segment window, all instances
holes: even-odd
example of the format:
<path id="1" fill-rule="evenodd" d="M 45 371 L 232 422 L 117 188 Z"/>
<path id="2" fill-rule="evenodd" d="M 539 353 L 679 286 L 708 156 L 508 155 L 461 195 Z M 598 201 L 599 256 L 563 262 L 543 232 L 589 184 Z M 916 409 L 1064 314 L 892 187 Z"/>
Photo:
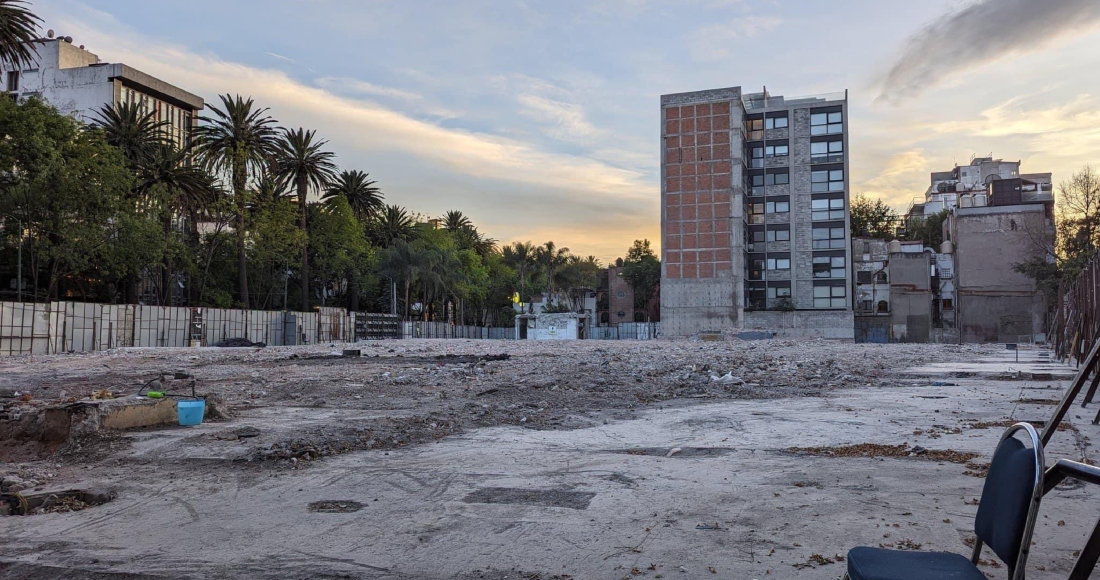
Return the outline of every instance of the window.
<path id="1" fill-rule="evenodd" d="M 885 271 L 879 271 L 875 276 L 875 284 L 888 284 L 888 277 Z"/>
<path id="2" fill-rule="evenodd" d="M 767 230 L 766 235 L 766 242 L 786 241 L 790 240 L 790 229 L 775 229 L 773 230 Z"/>
<path id="3" fill-rule="evenodd" d="M 17 92 L 19 89 L 19 71 L 9 71 L 7 74 L 7 92 Z"/>
<path id="4" fill-rule="evenodd" d="M 751 140 L 758 140 L 763 138 L 764 119 L 747 119 L 745 123 L 746 131 L 746 139 Z"/>
<path id="5" fill-rule="evenodd" d="M 845 286 L 816 286 L 813 288 L 814 294 L 814 308 L 845 308 L 847 304 Z"/>
<path id="6" fill-rule="evenodd" d="M 856 284 L 870 284 L 872 279 L 872 273 L 869 271 L 857 271 L 856 274 Z M 869 301 L 866 309 L 870 309 Z"/>
<path id="7" fill-rule="evenodd" d="M 767 270 L 790 270 L 790 258 L 767 258 Z"/>
<path id="8" fill-rule="evenodd" d="M 755 203 L 753 204 L 747 204 L 746 207 L 749 218 L 749 224 L 764 224 L 764 204 L 760 203 Z"/>
<path id="9" fill-rule="evenodd" d="M 751 168 L 760 168 L 764 167 L 764 147 L 755 147 L 751 149 Z"/>
<path id="10" fill-rule="evenodd" d="M 886 313 L 889 311 L 888 302 L 884 300 L 880 300 L 877 305 L 877 311 L 880 313 Z"/>
<path id="11" fill-rule="evenodd" d="M 860 310 L 865 311 L 871 311 L 872 309 L 872 301 L 870 300 L 863 300 L 860 304 Z"/>
<path id="12" fill-rule="evenodd" d="M 941 303 L 941 310 L 953 310 L 953 299 L 943 299 Z"/>
<path id="13" fill-rule="evenodd" d="M 769 300 L 786 297 L 791 297 L 791 287 L 767 287 L 767 296 Z"/>
<path id="14" fill-rule="evenodd" d="M 770 146 L 770 145 L 765 147 L 765 157 L 769 158 L 774 157 L 783 157 L 788 156 L 789 149 L 788 145 L 780 145 Z"/>
<path id="15" fill-rule="evenodd" d="M 626 295 L 625 292 L 621 291 L 617 293 L 617 298 L 621 299 L 625 299 Z"/>
<path id="16" fill-rule="evenodd" d="M 784 172 L 782 173 L 770 173 L 763 175 L 753 175 L 751 179 L 751 187 L 752 195 L 764 195 L 764 186 L 785 185 L 789 184 L 789 173 Z"/>
<path id="17" fill-rule="evenodd" d="M 765 288 L 761 287 L 757 288 L 749 287 L 746 292 L 746 307 L 754 309 L 763 309 L 766 307 L 765 300 Z"/>
<path id="18" fill-rule="evenodd" d="M 813 257 L 813 278 L 845 278 L 845 257 Z"/>
<path id="19" fill-rule="evenodd" d="M 782 201 L 770 202 L 770 201 L 766 203 L 766 214 L 788 213 L 790 210 L 790 205 L 789 201 Z"/>
<path id="20" fill-rule="evenodd" d="M 763 280 L 763 275 L 765 263 L 765 260 L 761 259 L 753 259 L 748 261 L 749 268 L 748 279 L 751 280 Z"/>
<path id="21" fill-rule="evenodd" d="M 839 162 L 843 161 L 843 140 L 829 141 L 815 142 L 811 143 L 811 163 L 820 163 Z"/>
<path id="22" fill-rule="evenodd" d="M 811 172 L 811 192 L 815 193 L 844 191 L 844 172 L 841 168 L 837 170 L 815 171 Z"/>
<path id="23" fill-rule="evenodd" d="M 822 135 L 839 134 L 843 132 L 842 112 L 831 112 L 829 113 L 817 113 L 811 114 L 811 136 Z"/>
<path id="24" fill-rule="evenodd" d="M 844 219 L 844 208 L 845 206 L 844 199 L 814 199 L 811 203 L 811 219 L 816 221 L 823 220 L 839 220 Z"/>
<path id="25" fill-rule="evenodd" d="M 831 228 L 813 228 L 812 233 L 813 249 L 843 249 L 845 246 L 845 229 L 842 227 L 835 227 Z"/>
<path id="26" fill-rule="evenodd" d="M 783 116 L 781 117 L 777 117 L 767 118 L 765 121 L 765 129 L 773 129 L 788 128 L 788 116 Z"/>

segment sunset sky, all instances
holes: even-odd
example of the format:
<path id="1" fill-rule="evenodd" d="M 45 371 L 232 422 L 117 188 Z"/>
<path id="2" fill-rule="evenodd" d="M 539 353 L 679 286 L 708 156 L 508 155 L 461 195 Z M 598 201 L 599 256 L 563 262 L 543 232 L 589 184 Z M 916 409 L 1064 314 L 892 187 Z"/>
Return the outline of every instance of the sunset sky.
<path id="1" fill-rule="evenodd" d="M 367 171 L 382 187 L 388 201 L 430 216 L 461 209 L 487 234 L 501 241 L 550 241 L 607 262 L 623 254 L 636 237 L 659 241 L 659 98 L 661 94 L 737 85 L 789 96 L 849 90 L 852 190 L 883 198 L 902 212 L 927 186 L 929 172 L 967 163 L 973 154 L 1023 160 L 1023 172 L 1053 172 L 1056 183 L 1087 163 L 1100 164 L 1100 3 L 1093 0 L 1014 0 L 944 1 L 855 0 L 511 1 L 320 0 L 284 1 L 191 0 L 185 4 L 140 0 L 35 0 L 33 7 L 45 24 L 111 62 L 123 62 L 214 101 L 219 93 L 251 95 L 285 126 L 313 128 L 328 140 L 342 167 Z"/>

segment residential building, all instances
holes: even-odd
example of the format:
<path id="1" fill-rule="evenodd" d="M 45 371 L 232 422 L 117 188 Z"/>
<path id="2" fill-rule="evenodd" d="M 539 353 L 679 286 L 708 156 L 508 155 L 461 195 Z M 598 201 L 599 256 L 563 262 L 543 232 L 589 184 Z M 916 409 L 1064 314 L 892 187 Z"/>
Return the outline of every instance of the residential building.
<path id="1" fill-rule="evenodd" d="M 856 316 L 888 315 L 890 310 L 890 290 L 888 266 L 889 262 L 888 242 L 882 239 L 866 238 L 853 239 L 852 250 L 855 290 L 853 297 Z"/>
<path id="2" fill-rule="evenodd" d="M 51 104 L 63 114 L 70 115 L 83 123 L 91 123 L 98 118 L 98 109 L 124 102 L 137 102 L 146 111 L 155 111 L 157 120 L 165 122 L 169 136 L 180 146 L 187 142 L 197 121 L 197 113 L 204 108 L 203 98 L 121 63 L 105 63 L 95 54 L 79 46 L 73 46 L 71 37 L 42 39 L 32 43 L 37 53 L 36 63 L 25 69 L 0 71 L 7 93 L 18 98 L 38 97 Z"/>
<path id="3" fill-rule="evenodd" d="M 1020 174 L 1021 161 L 1007 161 L 990 157 L 972 157 L 968 165 L 956 165 L 951 171 L 931 172 L 930 185 L 923 196 L 913 200 L 905 216 L 904 224 L 909 227 L 915 219 L 922 219 L 958 207 L 968 207 L 993 205 L 989 202 L 991 183 L 1002 182 L 999 187 L 1020 185 L 1023 197 L 1039 198 L 1044 196 L 1052 199 L 1051 173 Z M 1011 205 L 1005 193 L 1001 195 L 1001 205 Z"/>
<path id="4" fill-rule="evenodd" d="M 935 272 L 931 255 L 920 241 L 901 242 L 896 240 L 889 243 L 889 261 L 888 266 L 890 293 L 892 297 L 890 315 L 892 340 L 898 342 L 928 342 L 931 334 L 932 320 L 933 286 L 939 282 L 934 280 Z"/>
<path id="5" fill-rule="evenodd" d="M 735 333 L 748 328 L 774 330 L 778 336 L 816 336 L 845 339 L 853 338 L 847 118 L 847 93 L 788 98 L 763 92 L 746 94 L 738 87 L 662 95 L 662 259 L 661 302 L 662 334 L 669 336 L 688 336 L 701 332 Z"/>
<path id="6" fill-rule="evenodd" d="M 640 312 L 642 320 L 637 320 L 635 313 L 635 294 L 633 288 L 629 282 L 623 278 L 623 267 L 614 266 L 607 268 L 608 286 L 608 300 L 609 306 L 608 310 L 609 318 L 608 325 L 614 327 L 623 323 L 644 322 L 644 312 Z"/>

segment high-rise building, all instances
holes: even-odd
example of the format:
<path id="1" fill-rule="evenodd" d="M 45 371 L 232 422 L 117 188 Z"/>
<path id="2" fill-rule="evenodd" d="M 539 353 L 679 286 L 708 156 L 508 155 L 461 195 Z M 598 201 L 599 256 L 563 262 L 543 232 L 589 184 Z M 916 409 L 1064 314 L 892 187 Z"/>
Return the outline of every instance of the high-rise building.
<path id="1" fill-rule="evenodd" d="M 662 96 L 662 271 L 661 290 L 662 335 L 689 336 L 701 332 L 735 332 L 748 328 L 772 328 L 780 335 L 850 339 L 853 335 L 849 217 L 847 93 L 791 98 L 770 95 L 767 91 L 743 94 L 740 86 Z"/>

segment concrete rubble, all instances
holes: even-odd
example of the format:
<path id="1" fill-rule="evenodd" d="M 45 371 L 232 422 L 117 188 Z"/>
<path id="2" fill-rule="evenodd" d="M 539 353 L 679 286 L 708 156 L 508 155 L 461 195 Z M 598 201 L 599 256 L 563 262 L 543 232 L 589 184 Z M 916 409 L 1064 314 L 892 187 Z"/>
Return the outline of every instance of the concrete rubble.
<path id="1" fill-rule="evenodd" d="M 0 517 L 0 577 L 39 578 L 325 578 L 441 579 L 446 578 L 838 578 L 847 549 L 859 544 L 965 552 L 984 472 L 1000 433 L 1012 420 L 1044 421 L 1074 371 L 1030 348 L 1017 363 L 998 346 L 849 344 L 821 341 L 437 341 L 419 340 L 297 347 L 116 350 L 91 354 L 0 358 L 0 408 L 0 486 L 49 499 L 51 490 L 90 490 L 111 500 L 86 506 L 56 496 L 49 512 L 27 517 Z M 198 394 L 214 395 L 219 414 L 196 427 L 99 428 L 46 442 L 23 423 L 62 402 L 108 389 L 118 401 L 132 401 L 141 386 L 163 375 L 159 388 L 180 393 L 193 375 Z M 1067 484 L 1044 501 L 1028 578 L 1064 578 L 1100 510 L 1090 510 L 1100 490 Z M 1048 449 L 1048 458 L 1089 459 L 1095 428 L 1076 407 Z"/>

